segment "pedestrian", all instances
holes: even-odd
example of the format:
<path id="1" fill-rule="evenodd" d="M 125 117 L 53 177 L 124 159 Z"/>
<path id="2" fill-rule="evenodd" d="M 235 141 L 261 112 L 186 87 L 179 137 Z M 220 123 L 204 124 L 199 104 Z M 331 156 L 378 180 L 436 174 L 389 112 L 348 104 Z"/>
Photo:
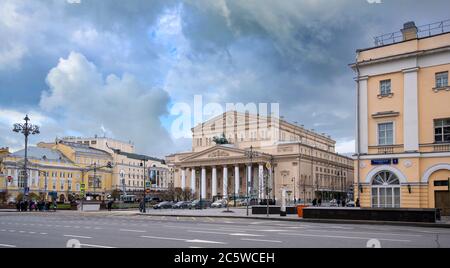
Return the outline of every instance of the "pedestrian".
<path id="1" fill-rule="evenodd" d="M 318 206 L 320 207 L 322 203 L 322 199 L 320 197 L 318 200 Z"/>
<path id="2" fill-rule="evenodd" d="M 108 211 L 111 211 L 112 207 L 112 205 L 113 201 L 111 200 L 110 200 L 107 205 L 108 207 Z"/>
<path id="3" fill-rule="evenodd" d="M 53 200 L 53 211 L 56 212 L 57 206 L 57 204 L 56 200 Z"/>
<path id="4" fill-rule="evenodd" d="M 28 210 L 28 201 L 25 201 L 23 207 L 25 212 L 29 211 Z"/>
<path id="5" fill-rule="evenodd" d="M 357 206 L 355 207 L 360 207 L 360 201 L 358 197 L 355 204 Z"/>
<path id="6" fill-rule="evenodd" d="M 346 202 L 345 198 L 343 199 L 342 200 L 342 207 L 345 207 L 346 206 Z"/>
<path id="7" fill-rule="evenodd" d="M 19 213 L 21 210 L 21 202 L 16 202 L 16 208 Z"/>
<path id="8" fill-rule="evenodd" d="M 317 204 L 317 200 L 315 197 L 312 202 L 312 205 L 315 207 Z"/>
<path id="9" fill-rule="evenodd" d="M 341 200 L 338 198 L 336 202 L 338 208 L 339 207 L 341 206 Z"/>

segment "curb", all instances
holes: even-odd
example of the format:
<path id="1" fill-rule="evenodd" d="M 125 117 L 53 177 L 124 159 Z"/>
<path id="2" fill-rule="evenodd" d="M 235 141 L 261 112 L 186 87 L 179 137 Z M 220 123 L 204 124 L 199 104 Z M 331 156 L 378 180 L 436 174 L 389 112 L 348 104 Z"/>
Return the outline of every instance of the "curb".
<path id="1" fill-rule="evenodd" d="M 429 223 L 411 222 L 377 221 L 344 220 L 322 219 L 314 219 L 292 218 L 275 218 L 271 217 L 241 216 L 214 215 L 186 215 L 166 214 L 137 213 L 129 215 L 150 216 L 158 216 L 186 218 L 196 217 L 199 218 L 214 218 L 237 219 L 248 219 L 257 220 L 278 221 L 299 222 L 318 223 L 353 224 L 380 225 L 403 226 L 417 227 L 438 228 L 450 228 L 450 224 L 440 223 Z"/>

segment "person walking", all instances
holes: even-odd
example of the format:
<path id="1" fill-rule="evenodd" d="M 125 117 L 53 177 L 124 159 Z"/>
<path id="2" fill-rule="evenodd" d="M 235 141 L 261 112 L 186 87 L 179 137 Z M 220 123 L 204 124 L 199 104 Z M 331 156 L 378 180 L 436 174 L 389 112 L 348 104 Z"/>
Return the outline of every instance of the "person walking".
<path id="1" fill-rule="evenodd" d="M 358 197 L 355 204 L 357 206 L 355 207 L 360 207 L 360 201 Z"/>
<path id="2" fill-rule="evenodd" d="M 53 211 L 56 212 L 57 206 L 57 204 L 56 200 L 53 200 Z"/>
<path id="3" fill-rule="evenodd" d="M 322 200 L 320 197 L 318 200 L 318 206 L 321 207 L 322 201 Z"/>
<path id="4" fill-rule="evenodd" d="M 317 200 L 315 197 L 312 202 L 313 207 L 315 207 L 317 204 Z"/>
<path id="5" fill-rule="evenodd" d="M 112 205 L 113 201 L 111 200 L 110 200 L 107 205 L 108 209 L 108 211 L 111 211 L 112 207 Z"/>
<path id="6" fill-rule="evenodd" d="M 345 198 L 343 199 L 342 200 L 342 207 L 345 207 L 346 206 L 346 202 Z"/>

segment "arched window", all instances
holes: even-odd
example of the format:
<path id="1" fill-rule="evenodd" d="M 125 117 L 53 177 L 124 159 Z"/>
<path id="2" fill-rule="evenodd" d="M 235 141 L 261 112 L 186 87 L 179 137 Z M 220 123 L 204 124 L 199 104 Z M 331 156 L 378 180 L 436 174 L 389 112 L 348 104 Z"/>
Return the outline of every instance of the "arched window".
<path id="1" fill-rule="evenodd" d="M 400 181 L 397 176 L 393 173 L 389 171 L 381 171 L 375 175 L 372 181 L 372 207 L 377 208 L 400 208 Z"/>

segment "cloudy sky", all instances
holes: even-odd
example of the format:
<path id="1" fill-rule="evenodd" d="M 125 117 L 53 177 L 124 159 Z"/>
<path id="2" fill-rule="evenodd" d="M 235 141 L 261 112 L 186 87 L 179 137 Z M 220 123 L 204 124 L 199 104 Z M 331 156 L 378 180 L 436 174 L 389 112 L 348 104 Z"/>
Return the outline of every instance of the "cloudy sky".
<path id="1" fill-rule="evenodd" d="M 31 139 L 32 143 L 69 135 L 84 136 L 102 135 L 135 142 L 138 152 L 161 156 L 178 151 L 190 150 L 190 139 L 174 139 L 171 125 L 176 116 L 170 114 L 174 105 L 181 102 L 192 104 L 195 94 L 202 94 L 204 103 L 280 103 L 280 114 L 290 121 L 296 121 L 308 128 L 329 134 L 337 141 L 340 154 L 354 151 L 354 75 L 347 65 L 354 60 L 356 48 L 372 47 L 374 36 L 399 30 L 404 22 L 412 20 L 421 25 L 449 19 L 450 2 L 446 0 L 334 0 L 128 0 L 0 0 L 0 147 L 8 146 L 14 150 L 23 146 L 23 137 L 10 131 L 13 123 L 21 121 L 25 113 L 29 113 L 32 121 L 40 126 L 42 133 Z"/>

